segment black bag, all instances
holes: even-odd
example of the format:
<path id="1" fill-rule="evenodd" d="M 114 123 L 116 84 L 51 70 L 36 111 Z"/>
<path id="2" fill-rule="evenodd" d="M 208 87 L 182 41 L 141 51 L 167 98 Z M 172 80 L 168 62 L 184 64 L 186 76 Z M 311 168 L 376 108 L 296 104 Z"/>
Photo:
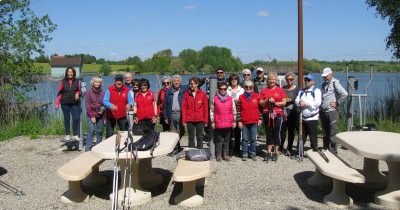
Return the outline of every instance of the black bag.
<path id="1" fill-rule="evenodd" d="M 197 161 L 205 161 L 210 160 L 211 154 L 209 150 L 210 149 L 190 149 L 185 151 L 185 158 L 186 160 Z"/>
<path id="2" fill-rule="evenodd" d="M 131 143 L 129 143 L 128 147 L 128 151 L 133 152 L 131 151 L 135 151 L 137 155 L 137 150 L 138 151 L 146 151 L 150 150 L 151 157 L 152 155 L 153 157 L 153 152 L 155 148 L 159 145 L 159 138 L 160 134 L 159 132 L 151 131 L 146 133 L 140 138 L 140 139 L 135 142 Z"/>

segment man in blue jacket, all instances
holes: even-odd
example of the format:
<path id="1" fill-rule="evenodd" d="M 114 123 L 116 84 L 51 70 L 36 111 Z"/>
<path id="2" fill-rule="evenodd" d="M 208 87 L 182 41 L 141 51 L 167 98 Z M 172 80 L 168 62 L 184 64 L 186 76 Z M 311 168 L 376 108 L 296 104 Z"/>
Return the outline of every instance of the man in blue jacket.
<path id="1" fill-rule="evenodd" d="M 174 150 L 171 154 L 175 154 L 181 150 L 180 144 L 180 140 L 184 134 L 185 129 L 182 123 L 181 110 L 183 96 L 185 91 L 189 87 L 186 85 L 182 85 L 182 79 L 180 75 L 174 75 L 172 78 L 172 88 L 168 89 L 166 93 L 163 106 L 165 123 L 170 125 L 170 131 L 178 133 L 180 138 Z"/>

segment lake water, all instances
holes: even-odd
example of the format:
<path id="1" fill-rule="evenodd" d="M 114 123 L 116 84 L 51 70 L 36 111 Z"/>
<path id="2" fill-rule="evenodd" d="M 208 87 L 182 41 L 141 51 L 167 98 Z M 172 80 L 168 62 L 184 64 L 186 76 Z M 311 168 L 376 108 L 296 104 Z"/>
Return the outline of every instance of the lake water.
<path id="1" fill-rule="evenodd" d="M 396 91 L 400 89 L 399 82 L 400 74 L 396 73 L 373 73 L 371 82 L 366 92 L 368 94 L 367 101 L 367 107 L 369 108 L 374 105 L 376 101 L 380 102 L 384 97 L 392 92 L 391 89 Z M 46 81 L 38 84 L 36 90 L 29 93 L 30 97 L 37 99 L 34 101 L 47 102 L 53 103 L 49 110 L 54 113 L 54 103 L 57 93 L 57 89 L 60 81 Z M 358 89 L 355 93 L 364 93 L 367 84 L 370 78 L 370 73 L 349 73 L 349 76 L 354 76 L 358 81 Z M 138 75 L 134 78 L 147 78 L 150 82 L 150 89 L 156 94 L 161 87 L 161 83 L 162 75 Z M 346 77 L 346 73 L 337 72 L 334 75 L 346 89 L 347 86 Z M 114 83 L 113 76 L 107 76 L 103 78 L 103 89 L 105 89 Z M 194 76 L 202 78 L 210 76 L 211 75 L 182 75 L 183 80 L 183 84 L 187 84 L 189 79 Z M 321 87 L 323 80 L 318 73 L 313 73 L 316 79 L 316 87 Z M 82 78 L 86 83 L 89 89 L 91 76 L 86 76 Z"/>

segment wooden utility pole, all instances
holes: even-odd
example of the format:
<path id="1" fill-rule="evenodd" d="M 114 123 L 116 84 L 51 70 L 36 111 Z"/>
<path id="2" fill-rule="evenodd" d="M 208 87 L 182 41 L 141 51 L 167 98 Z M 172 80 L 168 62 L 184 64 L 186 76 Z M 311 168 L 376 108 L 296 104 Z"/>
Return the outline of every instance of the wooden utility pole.
<path id="1" fill-rule="evenodd" d="M 304 68 L 303 61 L 303 17 L 302 4 L 302 0 L 298 0 L 298 86 L 300 89 L 303 88 L 303 73 L 304 71 L 303 66 Z"/>

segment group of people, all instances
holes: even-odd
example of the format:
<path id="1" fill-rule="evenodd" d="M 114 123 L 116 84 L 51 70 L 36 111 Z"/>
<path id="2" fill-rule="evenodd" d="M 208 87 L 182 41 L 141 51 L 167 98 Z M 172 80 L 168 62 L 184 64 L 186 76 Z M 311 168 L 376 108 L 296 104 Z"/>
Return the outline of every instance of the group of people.
<path id="1" fill-rule="evenodd" d="M 286 85 L 281 87 L 278 83 L 278 75 L 274 72 L 270 72 L 265 76 L 264 68 L 258 67 L 256 71 L 256 77 L 252 80 L 250 69 L 244 69 L 242 73 L 242 82 L 240 75 L 233 73 L 226 78 L 224 68 L 218 68 L 214 77 L 203 79 L 196 77 L 189 78 L 189 84 L 183 84 L 181 75 L 165 76 L 161 79 L 162 87 L 156 95 L 150 89 L 150 82 L 146 79 L 135 80 L 130 72 L 115 75 L 113 84 L 104 91 L 102 87 L 102 78 L 95 76 L 90 80 L 90 87 L 85 96 L 85 104 L 89 131 L 84 151 L 89 151 L 93 144 L 93 138 L 95 134 L 97 143 L 101 142 L 104 123 L 106 127 L 106 138 L 110 137 L 113 133 L 116 125 L 122 130 L 126 131 L 134 125 L 138 128 L 145 130 L 155 130 L 155 123 L 160 123 L 163 131 L 178 132 L 181 139 L 187 129 L 189 147 L 203 148 L 203 138 L 208 135 L 207 140 L 215 144 L 215 151 L 210 151 L 215 155 L 216 161 L 229 161 L 233 155 L 241 157 L 244 162 L 248 159 L 256 160 L 256 146 L 258 130 L 263 125 L 266 136 L 266 150 L 265 161 L 271 160 L 276 161 L 280 153 L 293 154 L 293 144 L 296 130 L 298 131 L 300 118 L 303 126 L 303 139 L 310 137 L 311 147 L 314 151 L 318 148 L 317 139 L 317 125 L 320 118 L 324 132 L 323 148 L 336 151 L 336 147 L 331 138 L 336 132 L 339 115 L 337 109 L 338 105 L 343 102 L 347 95 L 346 91 L 334 77 L 331 68 L 324 68 L 322 76 L 325 81 L 320 89 L 314 86 L 315 78 L 310 74 L 304 76 L 305 88 L 299 89 L 295 84 L 295 74 L 290 72 L 285 75 Z M 63 112 L 66 136 L 64 140 L 81 140 L 78 135 L 81 90 L 74 68 L 68 67 L 58 89 L 56 108 L 60 106 Z M 172 155 L 182 149 L 179 140 Z M 70 116 L 72 116 L 73 136 L 70 135 Z M 130 112 L 134 115 L 130 124 L 128 116 Z M 287 148 L 284 148 L 287 132 L 288 138 Z M 211 85 L 213 79 L 217 85 Z M 201 88 L 203 84 L 207 84 L 205 88 Z"/>

